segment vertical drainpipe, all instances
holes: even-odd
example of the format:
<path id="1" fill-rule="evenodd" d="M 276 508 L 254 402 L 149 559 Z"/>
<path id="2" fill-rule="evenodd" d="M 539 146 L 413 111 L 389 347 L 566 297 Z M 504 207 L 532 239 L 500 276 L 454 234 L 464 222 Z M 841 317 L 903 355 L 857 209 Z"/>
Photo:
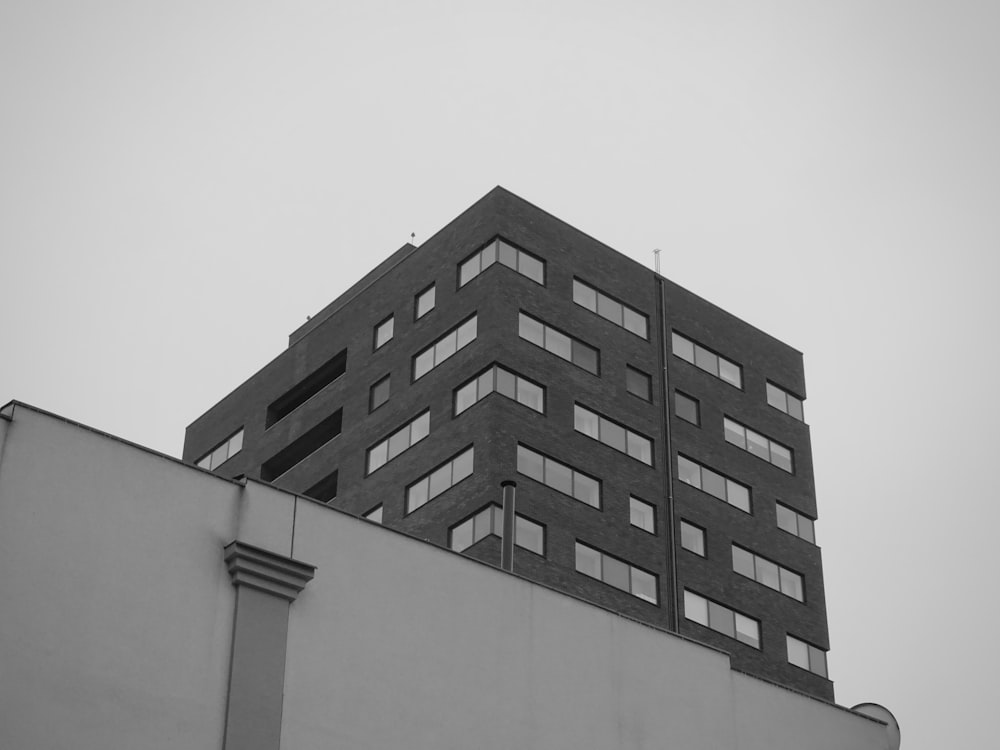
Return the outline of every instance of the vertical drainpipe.
<path id="1" fill-rule="evenodd" d="M 501 569 L 506 571 L 513 572 L 514 541 L 515 533 L 515 505 L 516 481 L 506 480 L 501 483 L 502 491 L 502 510 L 503 520 L 501 558 Z"/>
<path id="2" fill-rule="evenodd" d="M 675 512 L 673 492 L 672 463 L 672 443 L 670 417 L 670 394 L 667 363 L 669 355 L 667 337 L 668 329 L 665 302 L 665 294 L 663 278 L 657 271 L 655 277 L 657 285 L 660 326 L 660 361 L 662 376 L 662 398 L 661 421 L 664 438 L 663 466 L 664 488 L 667 515 L 666 524 L 666 552 L 669 583 L 667 592 L 670 615 L 669 630 L 679 633 L 679 589 L 677 571 L 677 556 Z"/>

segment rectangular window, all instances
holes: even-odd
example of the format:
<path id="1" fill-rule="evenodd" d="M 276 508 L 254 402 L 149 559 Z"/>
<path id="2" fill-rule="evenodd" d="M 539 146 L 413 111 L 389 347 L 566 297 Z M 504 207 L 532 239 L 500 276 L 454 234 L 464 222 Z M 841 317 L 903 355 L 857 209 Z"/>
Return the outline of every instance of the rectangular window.
<path id="1" fill-rule="evenodd" d="M 545 282 L 545 263 L 537 257 L 515 247 L 498 236 L 492 240 L 484 247 L 462 262 L 459 266 L 459 287 L 463 286 L 494 264 L 503 265 L 544 286 Z"/>
<path id="2" fill-rule="evenodd" d="M 626 364 L 626 388 L 628 392 L 647 401 L 651 401 L 651 379 L 649 375 Z"/>
<path id="3" fill-rule="evenodd" d="M 368 449 L 366 453 L 366 476 L 371 474 L 421 440 L 428 436 L 430 428 L 430 410 L 425 411 L 399 428 L 386 438 Z"/>
<path id="4" fill-rule="evenodd" d="M 370 396 L 369 411 L 371 412 L 388 401 L 390 394 L 391 386 L 390 375 L 387 374 L 382 378 L 370 387 Z"/>
<path id="5" fill-rule="evenodd" d="M 476 513 L 471 517 L 452 527 L 449 531 L 449 546 L 453 551 L 461 552 L 490 535 L 502 536 L 503 519 L 501 506 L 492 503 Z"/>
<path id="6" fill-rule="evenodd" d="M 648 465 L 652 466 L 652 440 L 584 407 L 579 404 L 574 404 L 574 428 L 579 432 L 599 441 Z"/>
<path id="7" fill-rule="evenodd" d="M 693 486 L 747 513 L 751 513 L 751 496 L 749 488 L 683 456 L 678 454 L 678 480 Z"/>
<path id="8" fill-rule="evenodd" d="M 681 519 L 680 525 L 681 537 L 681 546 L 685 549 L 703 557 L 706 557 L 705 534 L 705 530 L 702 528 Z"/>
<path id="9" fill-rule="evenodd" d="M 674 392 L 674 401 L 675 413 L 678 417 L 695 425 L 700 426 L 700 404 L 697 400 L 678 391 Z"/>
<path id="10" fill-rule="evenodd" d="M 436 341 L 413 357 L 413 380 L 415 381 L 475 340 L 477 336 L 477 315 L 474 314 L 459 325 L 449 331 Z"/>
<path id="11" fill-rule="evenodd" d="M 804 603 L 804 588 L 802 576 L 771 561 L 736 545 L 732 545 L 733 570 L 738 573 Z"/>
<path id="12" fill-rule="evenodd" d="M 814 544 L 815 540 L 814 521 L 806 516 L 780 503 L 776 503 L 777 526 L 781 529 Z"/>
<path id="13" fill-rule="evenodd" d="M 496 392 L 540 413 L 544 413 L 545 403 L 545 387 L 520 376 L 500 365 L 494 364 L 455 390 L 454 395 L 454 412 L 456 416 L 490 394 Z"/>
<path id="14" fill-rule="evenodd" d="M 449 546 L 454 550 L 460 552 L 470 547 L 489 535 L 503 538 L 503 512 L 501 506 L 492 503 L 479 511 L 471 517 L 451 528 L 449 532 Z M 515 545 L 544 556 L 544 546 L 545 530 L 543 526 L 519 514 L 515 514 Z"/>
<path id="15" fill-rule="evenodd" d="M 383 505 L 379 504 L 364 514 L 362 517 L 375 523 L 382 524 L 383 518 Z"/>
<path id="16" fill-rule="evenodd" d="M 825 678 L 828 677 L 826 652 L 815 646 L 790 635 L 786 635 L 786 644 L 789 663 Z"/>
<path id="17" fill-rule="evenodd" d="M 520 444 L 517 447 L 517 471 L 547 486 L 595 508 L 600 508 L 601 503 L 600 490 L 600 481 Z"/>
<path id="18" fill-rule="evenodd" d="M 599 354 L 598 350 L 576 339 L 571 337 L 520 311 L 519 316 L 519 336 L 524 339 L 577 366 L 595 375 L 599 374 Z"/>
<path id="19" fill-rule="evenodd" d="M 760 625 L 759 621 L 715 602 L 709 600 L 685 588 L 684 593 L 684 610 L 685 618 L 760 650 Z"/>
<path id="20" fill-rule="evenodd" d="M 803 401 L 789 392 L 770 382 L 767 382 L 766 387 L 767 403 L 799 421 L 804 421 Z"/>
<path id="21" fill-rule="evenodd" d="M 541 556 L 545 556 L 545 527 L 516 513 L 515 518 L 515 544 L 532 552 Z"/>
<path id="22" fill-rule="evenodd" d="M 787 472 L 794 473 L 792 450 L 764 436 L 725 416 L 724 421 L 724 432 L 726 441 L 767 461 Z"/>
<path id="23" fill-rule="evenodd" d="M 390 341 L 393 337 L 394 325 L 394 315 L 390 316 L 375 326 L 374 331 L 374 344 L 373 349 L 376 350 L 380 348 Z"/>
<path id="24" fill-rule="evenodd" d="M 738 388 L 742 388 L 742 370 L 740 366 L 694 342 L 678 333 L 672 332 L 672 351 L 674 355 L 725 381 Z"/>
<path id="25" fill-rule="evenodd" d="M 306 496 L 324 503 L 328 503 L 337 497 L 338 479 L 338 471 L 334 471 L 322 479 L 311 487 L 304 493 Z"/>
<path id="26" fill-rule="evenodd" d="M 630 505 L 630 524 L 643 530 L 651 534 L 656 534 L 656 510 L 654 506 L 640 499 L 630 495 L 629 499 Z"/>
<path id="27" fill-rule="evenodd" d="M 286 472 L 340 434 L 342 427 L 342 408 L 338 410 L 317 424 L 262 464 L 260 474 L 261 481 L 272 482 Z"/>
<path id="28" fill-rule="evenodd" d="M 415 319 L 419 319 L 434 309 L 435 305 L 436 291 L 436 286 L 433 284 L 415 296 L 415 302 L 414 315 Z"/>
<path id="29" fill-rule="evenodd" d="M 244 429 L 241 428 L 194 463 L 201 468 L 211 470 L 218 468 L 223 463 L 242 449 L 244 433 Z"/>
<path id="30" fill-rule="evenodd" d="M 576 546 L 576 571 L 624 591 L 653 604 L 658 604 L 658 576 L 648 572 L 577 541 Z"/>
<path id="31" fill-rule="evenodd" d="M 611 297 L 578 279 L 574 278 L 573 283 L 573 298 L 575 303 L 642 338 L 648 340 L 648 317 L 643 313 Z"/>
<path id="32" fill-rule="evenodd" d="M 474 467 L 474 446 L 470 447 L 407 487 L 406 492 L 406 514 L 411 513 L 472 474 Z"/>
<path id="33" fill-rule="evenodd" d="M 265 415 L 265 430 L 296 409 L 344 374 L 346 370 L 347 349 L 343 349 L 268 406 Z"/>

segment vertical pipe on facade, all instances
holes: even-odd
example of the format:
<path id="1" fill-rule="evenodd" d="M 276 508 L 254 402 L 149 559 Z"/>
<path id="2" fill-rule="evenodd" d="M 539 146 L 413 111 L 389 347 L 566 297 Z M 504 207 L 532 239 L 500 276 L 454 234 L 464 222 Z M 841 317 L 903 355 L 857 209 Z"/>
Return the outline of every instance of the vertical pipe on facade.
<path id="1" fill-rule="evenodd" d="M 501 483 L 502 491 L 502 502 L 503 530 L 501 542 L 501 569 L 506 571 L 513 572 L 513 562 L 515 535 L 515 504 L 516 482 L 510 480 L 506 480 Z"/>
<path id="2" fill-rule="evenodd" d="M 672 471 L 672 443 L 670 417 L 669 396 L 667 333 L 668 330 L 663 277 L 657 272 L 655 276 L 657 284 L 660 325 L 660 361 L 662 376 L 662 398 L 661 421 L 664 437 L 663 473 L 665 489 L 667 517 L 666 524 L 666 553 L 668 565 L 669 585 L 668 590 L 670 618 L 669 629 L 679 633 L 679 591 L 677 571 L 676 539 Z"/>

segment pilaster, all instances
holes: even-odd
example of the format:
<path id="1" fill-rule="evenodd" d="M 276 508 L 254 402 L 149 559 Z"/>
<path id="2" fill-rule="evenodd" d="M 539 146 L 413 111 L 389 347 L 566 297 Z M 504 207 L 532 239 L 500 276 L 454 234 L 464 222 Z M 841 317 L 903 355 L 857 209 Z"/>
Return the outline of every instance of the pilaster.
<path id="1" fill-rule="evenodd" d="M 263 549 L 235 540 L 224 547 L 224 557 L 233 585 L 237 588 L 234 622 L 224 750 L 278 750 L 280 744 L 282 708 L 289 607 L 313 576 L 315 567 Z"/>

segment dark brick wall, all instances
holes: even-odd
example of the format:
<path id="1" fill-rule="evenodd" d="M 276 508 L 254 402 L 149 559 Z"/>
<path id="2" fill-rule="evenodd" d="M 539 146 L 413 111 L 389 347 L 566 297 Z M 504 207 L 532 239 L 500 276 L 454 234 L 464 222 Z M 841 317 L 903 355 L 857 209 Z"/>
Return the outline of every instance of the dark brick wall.
<path id="1" fill-rule="evenodd" d="M 700 400 L 701 427 L 671 416 L 672 448 L 752 488 L 752 516 L 686 484 L 675 482 L 675 504 L 677 515 L 706 529 L 707 560 L 682 550 L 677 565 L 680 588 L 686 587 L 761 621 L 762 647 L 760 651 L 681 618 L 680 631 L 732 652 L 734 666 L 827 699 L 833 699 L 832 683 L 787 663 L 785 637 L 788 632 L 825 649 L 829 644 L 819 547 L 776 528 L 775 499 L 815 519 L 816 504 L 808 426 L 766 404 L 765 384 L 768 379 L 803 397 L 805 392 L 801 354 L 740 320 L 670 282 L 664 282 L 668 326 L 743 366 L 742 390 L 668 353 L 668 386 Z M 731 546 L 734 542 L 803 575 L 806 601 L 802 603 L 733 572 Z M 723 429 L 724 414 L 794 450 L 794 475 L 726 442 Z"/>
<path id="2" fill-rule="evenodd" d="M 261 463 L 341 406 L 344 432 L 276 480 L 277 485 L 300 493 L 337 468 L 340 492 L 332 504 L 359 515 L 382 502 L 384 524 L 439 545 L 447 545 L 448 529 L 488 502 L 500 502 L 500 481 L 518 480 L 517 511 L 546 526 L 546 558 L 518 549 L 514 564 L 518 573 L 659 627 L 673 627 L 672 579 L 762 621 L 761 652 L 679 618 L 681 632 L 731 652 L 735 667 L 832 700 L 832 683 L 786 664 L 784 640 L 786 631 L 822 647 L 828 646 L 819 549 L 776 528 L 774 499 L 816 517 L 808 427 L 766 405 L 764 383 L 767 378 L 804 397 L 801 354 L 672 283 L 663 281 L 668 336 L 671 326 L 743 366 L 743 391 L 661 351 L 659 283 L 653 272 L 498 187 L 413 252 L 405 247 L 366 280 L 366 287 L 332 302 L 318 319 L 296 332 L 289 348 L 188 428 L 183 458 L 193 461 L 243 424 L 245 448 L 219 469 L 220 474 L 258 476 Z M 753 515 L 748 515 L 686 485 L 674 484 L 674 525 L 683 517 L 707 529 L 707 559 L 680 550 L 673 565 L 668 531 L 670 489 L 679 450 L 753 488 Z M 547 387 L 544 416 L 496 393 L 456 417 L 452 416 L 453 390 L 494 361 Z M 602 480 L 602 508 L 595 509 L 516 473 L 516 446 L 519 441 Z M 655 574 L 660 582 L 658 606 L 575 572 L 576 539 Z M 545 287 L 497 264 L 459 290 L 457 264 L 497 234 L 546 261 Z M 519 309 L 601 350 L 599 378 L 517 337 Z M 573 430 L 573 404 L 578 401 L 653 440 L 653 468 Z M 734 541 L 804 575 L 807 601 L 802 604 L 732 572 L 729 546 Z M 411 514 L 405 515 L 405 487 L 469 445 L 475 444 L 475 474 Z M 348 350 L 346 374 L 265 431 L 265 408 L 343 347 Z M 649 315 L 650 335 L 648 342 L 572 303 L 573 276 Z M 722 431 L 723 413 L 794 449 L 796 472 L 793 476 L 725 442 Z M 412 357 L 473 312 L 478 314 L 478 339 L 414 383 L 410 381 Z M 365 450 L 428 407 L 431 415 L 431 435 L 365 478 Z M 669 391 L 680 389 L 701 401 L 701 428 L 671 417 L 669 459 L 663 408 L 665 364 Z M 629 524 L 629 493 L 657 507 L 657 534 L 650 534 Z M 652 403 L 625 391 L 626 364 L 652 375 Z M 369 387 L 388 373 L 393 381 L 389 401 L 369 415 Z M 391 313 L 395 316 L 394 339 L 373 353 L 373 327 Z M 436 308 L 414 322 L 414 295 L 436 283 Z M 467 552 L 490 563 L 499 561 L 499 542 L 489 537 Z"/>

